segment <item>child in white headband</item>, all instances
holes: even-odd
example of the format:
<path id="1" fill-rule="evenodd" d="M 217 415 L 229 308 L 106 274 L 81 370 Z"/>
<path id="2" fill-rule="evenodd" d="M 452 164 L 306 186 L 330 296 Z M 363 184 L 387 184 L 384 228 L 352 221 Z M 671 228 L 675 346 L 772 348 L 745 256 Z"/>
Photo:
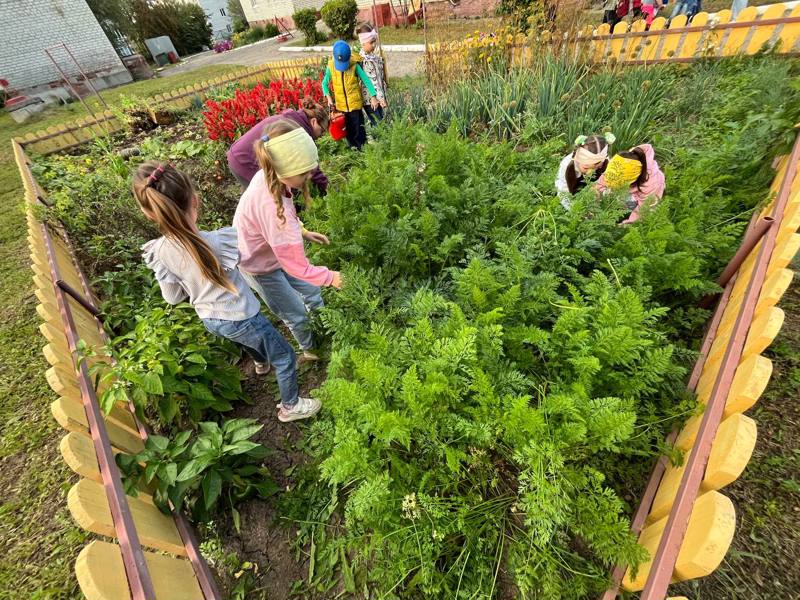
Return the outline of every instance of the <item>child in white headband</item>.
<path id="1" fill-rule="evenodd" d="M 358 37 L 361 46 L 362 66 L 375 89 L 379 105 L 377 109 L 373 109 L 369 103 L 369 93 L 362 83 L 362 95 L 364 99 L 364 108 L 371 125 L 375 125 L 384 118 L 384 112 L 387 107 L 386 96 L 386 76 L 384 60 L 381 55 L 375 53 L 379 33 L 368 23 L 364 23 L 357 28 Z"/>
<path id="2" fill-rule="evenodd" d="M 608 163 L 609 153 L 609 147 L 615 140 L 615 136 L 609 132 L 602 136 L 579 136 L 575 141 L 575 148 L 573 152 L 565 156 L 560 163 L 555 183 L 556 190 L 562 205 L 567 211 L 571 206 L 571 197 L 586 186 L 588 179 L 596 179 L 604 172 Z"/>

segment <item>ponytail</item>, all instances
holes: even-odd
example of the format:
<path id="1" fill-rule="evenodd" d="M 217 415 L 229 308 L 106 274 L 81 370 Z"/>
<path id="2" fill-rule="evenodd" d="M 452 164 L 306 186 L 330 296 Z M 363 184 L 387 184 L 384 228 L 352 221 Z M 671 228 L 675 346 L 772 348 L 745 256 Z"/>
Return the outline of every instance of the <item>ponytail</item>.
<path id="1" fill-rule="evenodd" d="M 287 190 L 286 186 L 280 181 L 273 164 L 272 157 L 261 138 L 255 142 L 254 150 L 259 166 L 264 173 L 266 184 L 276 204 L 276 213 L 282 224 L 286 224 L 286 218 L 284 213 L 283 198 Z M 299 128 L 298 123 L 286 118 L 280 118 L 266 125 L 261 137 L 274 138 Z M 311 199 L 308 182 L 303 185 L 302 191 L 306 208 L 310 208 Z"/>
<path id="2" fill-rule="evenodd" d="M 140 207 L 147 217 L 155 223 L 161 233 L 167 238 L 175 241 L 187 251 L 198 266 L 203 276 L 216 285 L 238 295 L 238 291 L 226 274 L 219 261 L 209 245 L 197 231 L 195 226 L 188 218 L 188 213 L 196 196 L 194 187 L 188 176 L 171 165 L 148 162 L 141 165 L 134 174 L 133 185 L 133 194 Z"/>

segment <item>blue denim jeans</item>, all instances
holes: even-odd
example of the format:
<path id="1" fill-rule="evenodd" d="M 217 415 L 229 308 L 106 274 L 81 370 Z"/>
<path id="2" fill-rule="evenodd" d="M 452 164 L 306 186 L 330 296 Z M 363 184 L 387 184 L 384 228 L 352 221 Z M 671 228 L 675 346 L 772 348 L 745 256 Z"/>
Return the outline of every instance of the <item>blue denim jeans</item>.
<path id="1" fill-rule="evenodd" d="M 311 350 L 314 346 L 314 339 L 308 315 L 309 311 L 321 309 L 324 305 L 319 287 L 288 275 L 285 271 L 280 269 L 267 274 L 254 275 L 241 272 L 245 279 L 254 291 L 263 299 L 270 311 L 283 321 L 289 329 L 302 350 Z"/>
<path id="2" fill-rule="evenodd" d="M 253 317 L 240 321 L 234 321 L 219 319 L 203 319 L 204 326 L 212 333 L 227 339 L 241 347 L 257 362 L 272 364 L 275 370 L 283 407 L 292 408 L 298 402 L 298 387 L 296 371 L 296 357 L 293 349 L 263 314 L 259 313 Z"/>
<path id="3" fill-rule="evenodd" d="M 384 108 L 379 106 L 377 109 L 372 109 L 368 102 L 364 106 L 364 110 L 369 121 L 371 126 L 375 126 L 384 119 Z"/>

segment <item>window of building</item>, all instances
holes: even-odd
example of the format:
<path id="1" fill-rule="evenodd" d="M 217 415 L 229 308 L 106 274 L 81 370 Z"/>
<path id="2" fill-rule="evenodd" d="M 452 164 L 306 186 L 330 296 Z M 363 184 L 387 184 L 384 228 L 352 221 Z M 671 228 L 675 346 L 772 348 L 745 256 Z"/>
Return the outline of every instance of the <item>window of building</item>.
<path id="1" fill-rule="evenodd" d="M 220 12 L 222 16 L 226 16 L 226 13 L 224 8 L 220 8 Z"/>
<path id="2" fill-rule="evenodd" d="M 230 32 L 232 31 L 231 25 L 227 25 L 226 28 L 227 26 L 227 31 Z"/>

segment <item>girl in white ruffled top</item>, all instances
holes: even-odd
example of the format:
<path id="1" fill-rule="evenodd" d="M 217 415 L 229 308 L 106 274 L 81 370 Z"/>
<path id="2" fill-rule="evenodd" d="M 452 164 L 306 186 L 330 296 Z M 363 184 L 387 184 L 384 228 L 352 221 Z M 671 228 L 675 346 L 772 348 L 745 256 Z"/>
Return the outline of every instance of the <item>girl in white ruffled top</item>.
<path id="1" fill-rule="evenodd" d="M 298 397 L 295 351 L 260 311 L 260 304 L 238 270 L 239 255 L 237 232 L 231 227 L 209 232 L 200 231 L 197 227 L 198 198 L 190 178 L 171 165 L 150 162 L 140 166 L 134 175 L 133 192 L 143 214 L 156 224 L 163 236 L 143 245 L 144 261 L 154 272 L 164 298 L 169 304 L 177 304 L 188 299 L 208 330 L 239 345 L 261 366 L 271 363 L 275 368 L 281 396 L 278 419 L 285 422 L 312 417 L 321 407 L 319 400 Z"/>
<path id="2" fill-rule="evenodd" d="M 573 152 L 565 156 L 560 163 L 555 183 L 557 193 L 563 207 L 568 210 L 571 208 L 571 199 L 577 192 L 586 187 L 587 183 L 600 177 L 608 164 L 610 145 L 614 143 L 615 139 L 612 133 L 607 133 L 603 136 L 594 135 L 590 136 L 581 135 L 575 141 L 575 148 Z"/>

